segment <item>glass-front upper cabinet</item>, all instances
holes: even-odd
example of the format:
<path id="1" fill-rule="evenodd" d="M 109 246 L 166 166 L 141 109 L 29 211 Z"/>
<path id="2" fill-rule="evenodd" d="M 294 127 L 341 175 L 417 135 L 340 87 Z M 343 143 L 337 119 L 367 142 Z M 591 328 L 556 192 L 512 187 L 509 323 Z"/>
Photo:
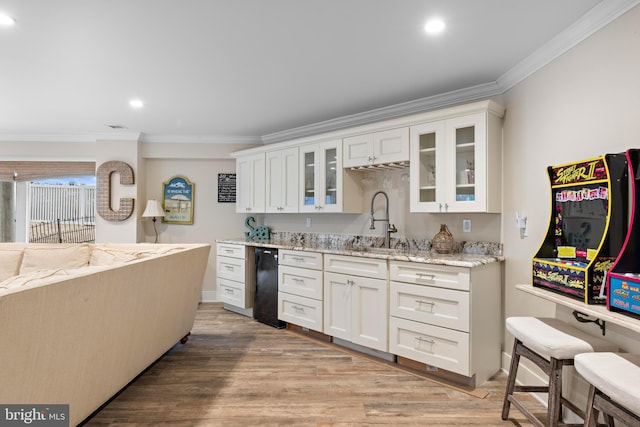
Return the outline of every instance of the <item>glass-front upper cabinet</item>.
<path id="1" fill-rule="evenodd" d="M 303 146 L 299 148 L 300 153 L 301 195 L 299 212 L 342 212 L 342 178 L 341 141 L 337 140 Z"/>
<path id="2" fill-rule="evenodd" d="M 410 129 L 410 207 L 412 212 L 500 212 L 499 193 L 501 189 L 501 145 L 500 118 L 486 112 L 482 112 L 413 126 Z M 488 171 L 489 163 L 493 169 Z"/>

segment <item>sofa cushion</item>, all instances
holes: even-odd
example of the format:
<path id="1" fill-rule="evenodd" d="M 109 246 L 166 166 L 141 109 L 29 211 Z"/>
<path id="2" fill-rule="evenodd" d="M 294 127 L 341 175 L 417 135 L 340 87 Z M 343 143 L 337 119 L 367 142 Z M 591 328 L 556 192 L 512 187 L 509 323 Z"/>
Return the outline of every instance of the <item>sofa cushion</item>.
<path id="1" fill-rule="evenodd" d="M 91 246 L 88 244 L 73 244 L 69 245 L 59 244 L 52 244 L 25 248 L 20 269 L 20 274 L 41 270 L 62 269 L 70 269 L 83 267 L 88 265 L 91 253 Z"/>
<path id="2" fill-rule="evenodd" d="M 111 265 L 128 262 L 149 256 L 149 253 L 130 250 L 125 250 L 106 247 L 94 246 L 88 265 L 96 266 Z"/>
<path id="3" fill-rule="evenodd" d="M 0 282 L 10 277 L 15 276 L 19 274 L 21 262 L 23 254 L 23 249 L 4 249 L 0 251 Z"/>

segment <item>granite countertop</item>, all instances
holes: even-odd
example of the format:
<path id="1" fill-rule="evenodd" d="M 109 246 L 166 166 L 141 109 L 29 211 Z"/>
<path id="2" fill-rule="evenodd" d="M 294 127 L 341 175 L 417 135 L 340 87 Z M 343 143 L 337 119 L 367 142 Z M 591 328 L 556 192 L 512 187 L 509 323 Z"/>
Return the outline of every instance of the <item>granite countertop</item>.
<path id="1" fill-rule="evenodd" d="M 264 241 L 249 241 L 243 238 L 217 240 L 218 243 L 243 244 L 249 246 L 305 251 L 403 261 L 431 264 L 472 268 L 486 264 L 504 261 L 501 244 L 489 242 L 457 242 L 453 254 L 441 254 L 431 250 L 430 240 L 420 239 L 394 238 L 391 242 L 391 249 L 382 249 L 382 239 L 374 237 L 318 234 L 314 233 L 272 233 L 271 239 Z"/>

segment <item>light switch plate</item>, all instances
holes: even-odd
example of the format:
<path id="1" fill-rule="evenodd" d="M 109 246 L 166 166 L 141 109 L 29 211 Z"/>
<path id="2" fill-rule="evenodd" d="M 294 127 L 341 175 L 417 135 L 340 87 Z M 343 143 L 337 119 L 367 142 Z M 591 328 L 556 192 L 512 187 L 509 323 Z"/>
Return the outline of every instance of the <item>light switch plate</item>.
<path id="1" fill-rule="evenodd" d="M 467 233 L 471 232 L 471 220 L 469 219 L 463 219 L 463 223 L 462 228 L 463 228 L 463 232 Z"/>

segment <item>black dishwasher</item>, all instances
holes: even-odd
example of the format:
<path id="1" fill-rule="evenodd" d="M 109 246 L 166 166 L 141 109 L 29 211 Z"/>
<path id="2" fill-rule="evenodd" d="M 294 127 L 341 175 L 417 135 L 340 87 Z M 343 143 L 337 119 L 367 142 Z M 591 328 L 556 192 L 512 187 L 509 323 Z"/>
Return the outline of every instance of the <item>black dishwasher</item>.
<path id="1" fill-rule="evenodd" d="M 281 328 L 285 327 L 286 323 L 278 319 L 278 249 L 258 247 L 255 250 L 255 267 L 256 265 L 253 315 L 254 319 L 266 324 L 277 328 Z"/>

